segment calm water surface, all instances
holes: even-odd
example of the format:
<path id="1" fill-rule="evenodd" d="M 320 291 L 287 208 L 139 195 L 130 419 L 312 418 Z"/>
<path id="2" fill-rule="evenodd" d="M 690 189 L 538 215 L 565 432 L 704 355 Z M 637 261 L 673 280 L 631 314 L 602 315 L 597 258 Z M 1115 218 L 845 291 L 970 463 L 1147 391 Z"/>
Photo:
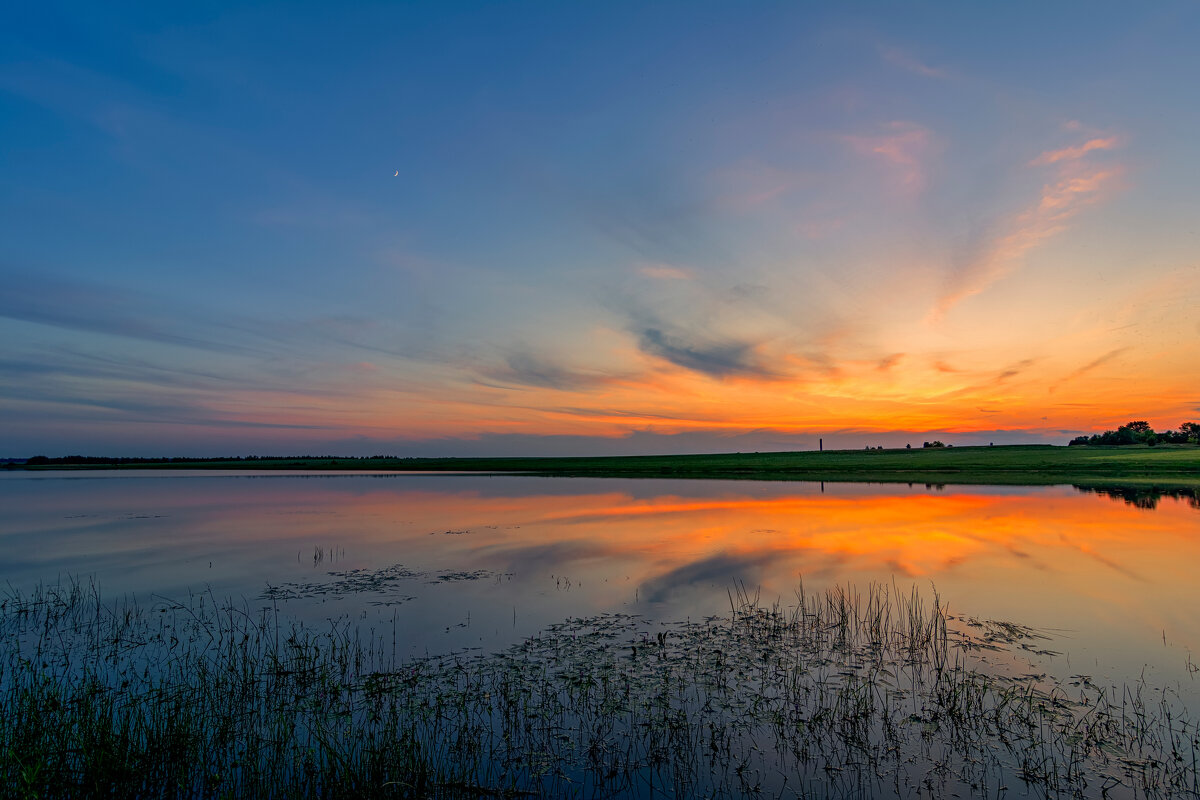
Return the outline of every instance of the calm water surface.
<path id="1" fill-rule="evenodd" d="M 1 582 L 16 591 L 74 576 L 96 579 L 105 595 L 178 598 L 201 592 L 259 607 L 272 604 L 309 622 L 348 615 L 396 632 L 410 654 L 439 653 L 466 647 L 497 649 L 565 618 L 618 610 L 658 619 L 695 618 L 729 609 L 729 588 L 741 583 L 767 601 L 790 602 L 801 579 L 808 590 L 882 582 L 941 596 L 957 614 L 1012 621 L 1053 631 L 1059 656 L 1042 658 L 1051 672 L 1149 678 L 1195 693 L 1196 673 L 1189 663 L 1200 660 L 1200 512 L 1194 503 L 1166 496 L 1153 509 L 1071 487 L 977 487 L 751 482 L 538 478 L 522 476 L 104 471 L 0 473 Z"/>

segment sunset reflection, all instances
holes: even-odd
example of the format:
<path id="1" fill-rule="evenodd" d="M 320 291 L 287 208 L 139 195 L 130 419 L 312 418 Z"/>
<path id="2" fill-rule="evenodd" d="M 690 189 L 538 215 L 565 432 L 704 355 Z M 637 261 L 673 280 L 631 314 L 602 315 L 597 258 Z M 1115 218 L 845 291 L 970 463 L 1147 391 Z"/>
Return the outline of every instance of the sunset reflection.
<path id="1" fill-rule="evenodd" d="M 142 475 L 121 478 L 24 480 L 0 482 L 8 500 L 0 540 L 21 536 L 21 558 L 8 577 L 15 583 L 56 574 L 96 574 L 110 590 L 173 594 L 200 589 L 231 596 L 259 597 L 267 586 L 328 581 L 335 572 L 377 570 L 400 564 L 420 577 L 390 588 L 405 598 L 406 624 L 449 632 L 469 618 L 477 641 L 557 621 L 567 614 L 583 615 L 618 609 L 669 618 L 715 613 L 728 605 L 728 590 L 737 584 L 787 604 L 801 581 L 810 588 L 879 582 L 937 592 L 959 612 L 1068 631 L 1074 654 L 1113 649 L 1115 658 L 1138 659 L 1151 646 L 1200 650 L 1200 629 L 1192 611 L 1200 602 L 1193 571 L 1200 558 L 1200 519 L 1190 492 L 1106 489 L 1101 493 L 1069 487 L 995 487 L 580 479 L 466 476 L 205 476 Z M 354 610 L 390 598 L 326 594 L 318 613 Z M 488 579 L 439 583 L 438 575 L 465 572 Z"/>

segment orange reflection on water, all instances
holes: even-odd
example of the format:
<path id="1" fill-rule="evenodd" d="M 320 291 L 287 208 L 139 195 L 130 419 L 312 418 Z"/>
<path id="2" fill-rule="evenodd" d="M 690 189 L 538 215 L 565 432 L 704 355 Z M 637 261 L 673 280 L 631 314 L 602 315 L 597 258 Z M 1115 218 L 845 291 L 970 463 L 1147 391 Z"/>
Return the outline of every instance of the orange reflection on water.
<path id="1" fill-rule="evenodd" d="M 22 482 L 0 531 L 19 538 L 35 577 L 104 568 L 160 579 L 169 571 L 188 586 L 222 576 L 229 591 L 257 595 L 266 582 L 328 580 L 328 570 L 378 569 L 399 563 L 422 574 L 473 569 L 508 576 L 500 583 L 457 584 L 446 592 L 501 608 L 542 604 L 545 617 L 634 608 L 668 616 L 719 611 L 734 583 L 761 589 L 764 599 L 789 601 L 800 579 L 810 588 L 895 581 L 898 587 L 933 587 L 960 612 L 1069 631 L 1076 643 L 1096 642 L 1136 655 L 1164 641 L 1200 655 L 1200 587 L 1193 576 L 1200 559 L 1200 512 L 1183 501 L 1164 497 L 1153 511 L 1069 487 L 945 487 L 747 482 L 582 480 L 471 476 L 209 477 Z M 338 553 L 336 566 L 313 560 L 314 549 Z"/>
<path id="2" fill-rule="evenodd" d="M 961 610 L 1102 637 L 1114 636 L 1134 647 L 1163 636 L 1200 645 L 1194 610 L 1200 603 L 1193 572 L 1200 559 L 1200 514 L 1185 503 L 1168 497 L 1152 512 L 1068 487 L 1000 489 L 961 487 L 932 492 L 923 487 L 831 486 L 826 494 L 809 485 L 697 484 L 656 495 L 637 487 L 638 495 L 592 483 L 597 490 L 563 494 L 490 495 L 479 491 L 378 493 L 355 499 L 357 513 L 370 510 L 380 519 L 406 515 L 413 528 L 431 533 L 451 527 L 471 532 L 463 536 L 423 536 L 409 542 L 427 553 L 450 550 L 478 565 L 526 576 L 540 572 L 587 580 L 599 604 L 619 601 L 632 585 L 640 588 L 639 598 L 667 602 L 691 595 L 724 592 L 735 581 L 762 588 L 765 597 L 790 598 L 800 578 L 811 586 L 879 581 L 932 586 Z"/>
<path id="3" fill-rule="evenodd" d="M 1088 599 L 1141 594 L 1164 585 L 1191 586 L 1193 566 L 1200 562 L 1200 515 L 1184 503 L 1168 497 L 1152 512 L 1067 487 L 1004 489 L 833 486 L 824 494 L 811 485 L 695 484 L 658 494 L 636 487 L 637 494 L 588 482 L 588 492 L 507 492 L 504 485 L 449 491 L 400 490 L 384 482 L 376 490 L 346 494 L 319 485 L 305 497 L 317 506 L 343 506 L 341 513 L 354 515 L 356 542 L 406 540 L 409 556 L 449 552 L 518 572 L 530 561 L 543 568 L 555 557 L 557 574 L 611 568 L 639 583 L 682 588 L 688 574 L 716 581 L 740 579 L 786 595 L 799 577 L 822 580 L 902 577 L 960 587 L 968 594 L 1045 594 L 1048 582 Z M 469 530 L 468 537 L 424 536 L 448 530 Z"/>
<path id="4" fill-rule="evenodd" d="M 1081 553 L 1112 573 L 1138 580 L 1149 579 L 1137 569 L 1153 552 L 1178 565 L 1188 552 L 1200 552 L 1195 511 L 1169 498 L 1153 513 L 1064 489 L 1008 494 L 977 493 L 962 489 L 941 493 L 804 494 L 758 497 L 739 495 L 699 498 L 668 494 L 642 499 L 618 492 L 574 495 L 543 495 L 499 498 L 457 493 L 452 498 L 453 516 L 461 525 L 521 525 L 504 536 L 510 546 L 540 542 L 551 527 L 556 541 L 583 540 L 613 554 L 640 554 L 665 568 L 686 563 L 699 551 L 806 555 L 848 562 L 861 569 L 889 569 L 909 577 L 937 575 L 982 559 L 1014 560 L 1031 569 L 1055 569 Z M 431 526 L 445 517 L 449 498 L 441 494 L 405 494 L 403 500 L 405 513 L 426 518 Z M 1155 560 L 1152 571 L 1158 577 L 1172 565 Z"/>

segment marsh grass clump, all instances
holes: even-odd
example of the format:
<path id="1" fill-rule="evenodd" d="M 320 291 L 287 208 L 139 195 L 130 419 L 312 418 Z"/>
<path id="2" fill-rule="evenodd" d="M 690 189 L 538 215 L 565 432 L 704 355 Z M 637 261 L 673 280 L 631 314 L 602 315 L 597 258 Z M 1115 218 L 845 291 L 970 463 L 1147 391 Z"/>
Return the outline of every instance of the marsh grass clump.
<path id="1" fill-rule="evenodd" d="M 1042 647 L 1043 634 L 1017 625 L 954 618 L 941 602 L 883 586 L 798 595 L 791 606 L 765 605 L 741 588 L 731 591 L 729 614 L 693 622 L 657 624 L 621 613 L 566 621 L 499 653 L 399 661 L 392 638 L 341 619 L 318 628 L 284 621 L 274 605 L 255 610 L 200 595 L 184 603 L 109 602 L 94 587 L 72 583 L 0 599 L 0 794 L 7 797 L 277 797 L 782 796 L 843 797 L 1036 794 L 1089 797 L 1199 797 L 1197 764 L 1200 730 L 1177 697 L 1140 684 L 1117 689 L 1078 675 L 1060 683 L 1033 669 L 1027 651 Z"/>

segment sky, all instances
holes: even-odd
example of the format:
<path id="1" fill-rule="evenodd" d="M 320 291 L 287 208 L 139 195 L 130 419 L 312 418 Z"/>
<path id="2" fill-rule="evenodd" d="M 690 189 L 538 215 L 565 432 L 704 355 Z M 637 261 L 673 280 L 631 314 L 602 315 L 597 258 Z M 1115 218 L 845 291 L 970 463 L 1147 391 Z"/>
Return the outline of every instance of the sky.
<path id="1" fill-rule="evenodd" d="M 1200 3 L 691 3 L 23 3 L 6 10 L 0 33 L 0 455 L 517 455 L 703 452 L 918 445 L 934 437 L 954 444 L 1057 442 L 1143 418 L 1159 430 L 1200 418 L 1200 47 Z"/>

